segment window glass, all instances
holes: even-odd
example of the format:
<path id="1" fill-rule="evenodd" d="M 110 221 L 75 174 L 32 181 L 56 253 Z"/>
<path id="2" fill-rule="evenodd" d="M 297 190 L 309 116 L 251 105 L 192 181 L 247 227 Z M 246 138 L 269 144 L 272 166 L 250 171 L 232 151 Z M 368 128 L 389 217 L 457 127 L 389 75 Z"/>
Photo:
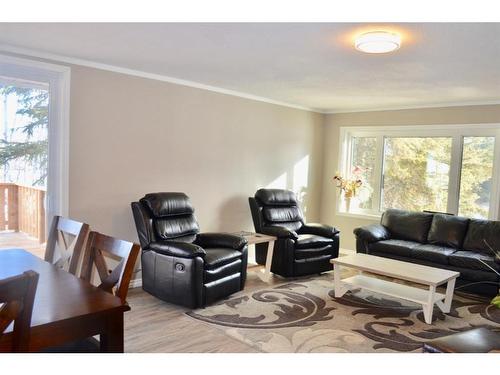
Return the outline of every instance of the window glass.
<path id="1" fill-rule="evenodd" d="M 39 88 L 8 85 L 0 86 L 0 121 L 4 130 L 0 136 L 1 140 L 0 147 L 0 182 L 5 183 L 12 183 L 20 185 L 35 186 L 45 189 L 46 185 L 48 166 L 49 91 Z"/>
<path id="2" fill-rule="evenodd" d="M 350 172 L 352 178 L 359 178 L 364 182 L 357 194 L 356 200 L 353 205 L 353 210 L 372 210 L 377 208 L 373 206 L 373 199 L 375 180 L 376 147 L 376 137 L 352 137 L 352 150 Z"/>
<path id="3" fill-rule="evenodd" d="M 441 212 L 447 212 L 448 191 L 452 141 L 452 137 L 385 137 L 384 142 L 384 152 L 381 209 L 395 208 L 416 211 L 430 210 Z"/>
<path id="4" fill-rule="evenodd" d="M 460 184 L 459 207 L 459 215 L 477 218 L 488 218 L 489 211 L 492 180 L 495 137 L 463 137 L 462 162 Z"/>

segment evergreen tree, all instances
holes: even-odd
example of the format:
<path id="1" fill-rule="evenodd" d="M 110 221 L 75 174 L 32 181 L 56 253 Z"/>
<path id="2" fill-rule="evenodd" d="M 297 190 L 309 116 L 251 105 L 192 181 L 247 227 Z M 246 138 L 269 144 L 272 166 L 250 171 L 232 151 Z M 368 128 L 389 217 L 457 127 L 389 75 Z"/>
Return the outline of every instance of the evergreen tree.
<path id="1" fill-rule="evenodd" d="M 419 211 L 426 209 L 447 212 L 447 207 L 449 172 L 446 167 L 450 165 L 451 159 L 451 138 L 434 137 L 387 137 L 384 143 L 384 150 L 382 211 L 388 208 L 396 208 Z M 464 137 L 464 144 L 461 167 L 460 185 L 459 214 L 465 216 L 487 218 L 491 191 L 495 139 L 491 137 Z M 376 178 L 373 173 L 376 159 L 376 143 L 374 137 L 360 137 L 353 140 L 354 152 L 352 156 L 353 167 L 357 166 L 364 170 L 365 186 L 371 187 Z M 361 202 L 360 208 L 376 210 L 380 207 L 373 207 L 372 196 Z"/>
<path id="2" fill-rule="evenodd" d="M 4 86 L 0 88 L 0 96 L 17 95 L 19 108 L 16 113 L 28 119 L 28 123 L 20 128 L 11 129 L 14 132 L 22 132 L 26 136 L 25 141 L 11 141 L 4 139 L 0 140 L 0 165 L 5 168 L 13 161 L 20 161 L 31 165 L 41 172 L 36 181 L 32 185 L 44 186 L 47 178 L 48 152 L 48 141 L 46 137 L 42 140 L 33 140 L 36 131 L 39 129 L 48 130 L 48 109 L 49 93 L 47 90 L 32 88 L 25 88 L 13 86 Z"/>

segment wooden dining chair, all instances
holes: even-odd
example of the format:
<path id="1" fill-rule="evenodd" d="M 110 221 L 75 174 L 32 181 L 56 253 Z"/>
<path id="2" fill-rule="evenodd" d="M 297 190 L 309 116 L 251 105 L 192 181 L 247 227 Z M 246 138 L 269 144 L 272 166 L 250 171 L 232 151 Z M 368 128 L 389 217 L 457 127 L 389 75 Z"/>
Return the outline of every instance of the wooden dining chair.
<path id="1" fill-rule="evenodd" d="M 115 295 L 121 299 L 122 303 L 126 303 L 129 286 L 140 249 L 139 245 L 134 243 L 117 239 L 91 230 L 87 243 L 82 266 L 81 278 L 92 283 L 94 265 L 100 280 L 98 287 Z M 106 257 L 111 258 L 119 263 L 111 270 L 106 261 Z"/>
<path id="2" fill-rule="evenodd" d="M 0 281 L 0 336 L 2 336 L 5 330 L 14 322 L 12 337 L 12 352 L 29 352 L 29 344 L 31 320 L 35 296 L 39 275 L 33 271 L 27 271 L 20 275 L 1 280 Z"/>
<path id="3" fill-rule="evenodd" d="M 91 230 L 86 244 L 82 263 L 81 278 L 93 284 L 94 269 L 96 269 L 100 283 L 98 287 L 119 297 L 124 305 L 125 304 L 131 278 L 133 274 L 135 264 L 141 247 L 137 244 L 122 240 L 117 239 Z M 44 349 L 44 353 L 95 353 L 100 351 L 100 342 L 92 337 L 67 344 L 61 346 Z M 106 259 L 117 262 L 113 269 L 109 268 Z M 106 339 L 101 336 L 101 340 Z"/>
<path id="4" fill-rule="evenodd" d="M 76 275 L 79 261 L 84 245 L 89 233 L 89 225 L 85 223 L 80 222 L 60 216 L 54 216 L 49 233 L 44 260 L 67 271 L 72 274 Z"/>

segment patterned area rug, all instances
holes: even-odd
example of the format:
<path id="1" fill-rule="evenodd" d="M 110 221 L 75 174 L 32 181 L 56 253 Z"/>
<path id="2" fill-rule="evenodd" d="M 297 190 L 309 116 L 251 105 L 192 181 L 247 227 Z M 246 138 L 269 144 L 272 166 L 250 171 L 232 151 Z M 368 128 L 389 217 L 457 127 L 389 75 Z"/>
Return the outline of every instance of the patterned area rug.
<path id="1" fill-rule="evenodd" d="M 334 299 L 333 282 L 331 274 L 312 279 L 296 281 L 250 293 L 243 292 L 212 306 L 186 313 L 191 317 L 208 323 L 224 331 L 228 335 L 264 352 L 421 352 L 422 342 L 477 327 L 489 327 L 500 331 L 500 309 L 490 306 L 487 300 L 477 296 L 456 292 L 450 314 L 444 314 L 435 306 L 433 317 L 433 325 L 425 324 L 422 311 L 419 305 L 361 290 L 348 292 L 340 299 Z"/>

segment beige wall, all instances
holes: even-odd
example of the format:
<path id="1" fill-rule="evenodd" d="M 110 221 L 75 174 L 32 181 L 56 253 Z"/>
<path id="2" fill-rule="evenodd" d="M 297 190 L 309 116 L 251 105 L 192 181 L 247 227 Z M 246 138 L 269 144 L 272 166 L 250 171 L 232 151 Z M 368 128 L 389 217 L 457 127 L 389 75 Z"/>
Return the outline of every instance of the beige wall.
<path id="1" fill-rule="evenodd" d="M 331 179 L 338 168 L 339 127 L 345 126 L 500 123 L 500 105 L 435 108 L 334 114 L 324 115 L 143 78 L 80 66 L 71 65 L 69 213 L 71 217 L 87 222 L 95 229 L 127 240 L 138 241 L 129 203 L 152 191 L 183 191 L 191 196 L 202 231 L 232 231 L 253 229 L 247 199 L 257 188 L 272 185 L 293 189 L 306 164 L 307 186 L 304 207 L 308 221 L 321 221 L 341 228 L 341 247 L 351 249 L 355 247 L 353 229 L 374 221 L 334 215 L 337 191 Z"/>
<path id="2" fill-rule="evenodd" d="M 141 198 L 145 193 L 160 191 L 184 191 L 191 197 L 202 231 L 232 231 L 253 229 L 247 198 L 279 177 L 284 177 L 284 187 L 293 188 L 298 175 L 296 164 L 308 157 L 308 185 L 305 205 L 307 218 L 313 221 L 318 221 L 322 165 L 323 116 L 318 114 L 167 83 L 72 65 L 71 80 L 70 156 L 69 211 L 71 217 L 88 222 L 92 228 L 124 239 L 137 241 L 130 205 L 131 201 Z"/>
<path id="3" fill-rule="evenodd" d="M 336 199 L 338 192 L 332 180 L 333 175 L 340 168 L 338 159 L 340 127 L 355 126 L 370 126 L 425 125 L 436 124 L 436 125 L 459 124 L 500 123 L 500 105 L 488 105 L 486 106 L 472 106 L 437 108 L 369 112 L 330 114 L 325 116 L 324 144 L 323 183 L 321 205 L 321 221 L 338 227 L 341 231 L 341 247 L 348 249 L 355 249 L 355 239 L 352 233 L 354 228 L 379 221 L 366 219 L 354 218 L 335 214 Z"/>

